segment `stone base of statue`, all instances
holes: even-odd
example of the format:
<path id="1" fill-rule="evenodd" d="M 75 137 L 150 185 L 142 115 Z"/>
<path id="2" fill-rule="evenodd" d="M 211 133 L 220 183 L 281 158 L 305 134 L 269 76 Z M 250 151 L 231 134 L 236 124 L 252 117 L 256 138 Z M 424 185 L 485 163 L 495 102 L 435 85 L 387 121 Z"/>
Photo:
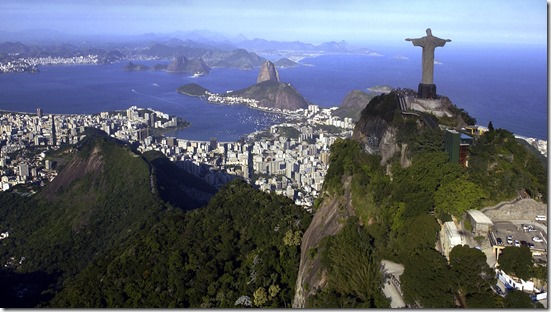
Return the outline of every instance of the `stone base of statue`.
<path id="1" fill-rule="evenodd" d="M 436 91 L 436 85 L 434 84 L 426 84 L 420 83 L 418 87 L 418 97 L 421 98 L 430 98 L 435 99 L 437 98 Z"/>

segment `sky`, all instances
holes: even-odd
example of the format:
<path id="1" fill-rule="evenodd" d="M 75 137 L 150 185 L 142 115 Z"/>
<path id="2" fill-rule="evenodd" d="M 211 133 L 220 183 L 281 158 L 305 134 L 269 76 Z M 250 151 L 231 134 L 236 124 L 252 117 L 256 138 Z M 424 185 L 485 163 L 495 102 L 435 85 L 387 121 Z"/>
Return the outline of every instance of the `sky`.
<path id="1" fill-rule="evenodd" d="M 0 0 L 0 31 L 14 32 L 37 29 L 48 29 L 73 34 L 93 35 L 102 34 L 127 35 L 151 33 L 169 33 L 178 31 L 207 30 L 223 33 L 231 38 L 241 34 L 249 39 L 258 38 L 281 41 L 292 41 L 296 40 L 317 44 L 324 42 L 345 40 L 350 43 L 387 42 L 402 42 L 406 37 L 417 38 L 424 36 L 426 28 L 430 27 L 435 36 L 456 41 L 478 43 L 547 44 L 547 19 L 548 5 L 545 0 L 348 0 L 277 0 L 273 1 L 257 0 L 43 0 Z"/>

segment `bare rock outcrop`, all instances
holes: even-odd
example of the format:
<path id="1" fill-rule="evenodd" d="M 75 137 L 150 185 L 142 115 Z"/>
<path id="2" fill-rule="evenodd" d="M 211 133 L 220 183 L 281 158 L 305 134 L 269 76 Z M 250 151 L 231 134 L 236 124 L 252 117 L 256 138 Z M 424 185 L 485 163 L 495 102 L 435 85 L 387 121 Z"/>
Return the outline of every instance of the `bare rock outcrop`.
<path id="1" fill-rule="evenodd" d="M 293 308 L 305 308 L 307 298 L 315 293 L 317 289 L 324 287 L 327 281 L 325 277 L 325 273 L 321 271 L 321 257 L 319 252 L 312 256 L 308 254 L 312 248 L 316 248 L 324 237 L 336 235 L 340 231 L 344 224 L 340 219 L 349 217 L 355 214 L 354 208 L 352 207 L 350 189 L 351 178 L 347 178 L 343 180 L 345 195 L 332 198 L 326 198 L 319 207 L 314 216 L 311 223 L 302 238 L 301 251 L 301 257 L 295 290 L 295 296 L 292 304 Z"/>
<path id="2" fill-rule="evenodd" d="M 85 158 L 81 157 L 73 157 L 71 161 L 66 166 L 52 182 L 46 185 L 41 193 L 47 200 L 52 201 L 57 197 L 57 193 L 61 190 L 66 189 L 75 181 L 80 179 L 90 173 L 98 173 L 102 171 L 104 166 L 104 160 L 103 153 L 100 146 L 96 145 L 93 148 L 89 156 Z"/>
<path id="3" fill-rule="evenodd" d="M 388 160 L 390 160 L 400 149 L 397 143 L 396 137 L 398 130 L 394 127 L 388 127 L 383 134 L 379 144 L 379 150 L 381 157 L 381 165 L 386 164 Z"/>
<path id="4" fill-rule="evenodd" d="M 266 81 L 273 81 L 280 82 L 279 75 L 279 74 L 274 64 L 270 61 L 265 61 L 261 66 L 257 79 L 257 83 L 260 83 Z"/>
<path id="5" fill-rule="evenodd" d="M 257 100 L 260 103 L 257 105 L 261 107 L 294 110 L 308 107 L 308 103 L 304 97 L 290 84 L 271 80 L 267 80 L 260 83 L 255 84 L 247 88 L 229 93 L 226 95 L 240 97 Z"/>

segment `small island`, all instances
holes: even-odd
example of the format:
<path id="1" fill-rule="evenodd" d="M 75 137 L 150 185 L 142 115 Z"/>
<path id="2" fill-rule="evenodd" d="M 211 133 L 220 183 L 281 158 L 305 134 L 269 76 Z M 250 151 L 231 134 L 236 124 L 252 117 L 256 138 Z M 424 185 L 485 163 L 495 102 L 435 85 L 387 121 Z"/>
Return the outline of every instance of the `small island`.
<path id="1" fill-rule="evenodd" d="M 280 82 L 279 75 L 274 64 L 267 60 L 261 67 L 257 79 L 257 83 L 241 90 L 233 91 L 228 91 L 224 94 L 213 93 L 197 84 L 193 83 L 184 85 L 176 89 L 178 93 L 190 96 L 200 97 L 211 103 L 215 103 L 229 105 L 244 104 L 252 108 L 271 110 L 275 109 L 280 110 L 294 110 L 303 109 L 308 107 L 308 102 L 304 98 L 291 84 Z"/>
<path id="2" fill-rule="evenodd" d="M 132 62 L 130 62 L 123 68 L 127 71 L 143 71 L 151 69 L 147 66 L 142 64 L 135 64 Z"/>
<path id="3" fill-rule="evenodd" d="M 206 96 L 209 91 L 205 88 L 195 83 L 191 83 L 178 87 L 177 90 L 178 93 L 186 95 L 195 97 L 199 97 Z"/>

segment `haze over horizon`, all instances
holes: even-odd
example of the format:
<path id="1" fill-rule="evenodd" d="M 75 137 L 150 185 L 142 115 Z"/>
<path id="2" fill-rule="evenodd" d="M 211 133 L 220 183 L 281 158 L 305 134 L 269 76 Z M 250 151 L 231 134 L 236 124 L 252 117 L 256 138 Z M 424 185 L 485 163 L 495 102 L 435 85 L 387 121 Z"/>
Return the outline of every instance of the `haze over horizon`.
<path id="1" fill-rule="evenodd" d="M 300 41 L 318 44 L 323 42 L 344 40 L 353 44 L 374 43 L 402 43 L 405 37 L 415 38 L 424 36 L 424 29 L 431 27 L 434 35 L 443 38 L 451 38 L 454 42 L 474 43 L 547 44 L 547 1 L 505 1 L 494 0 L 484 1 L 469 0 L 465 1 L 431 1 L 427 0 L 413 1 L 398 0 L 386 1 L 361 1 L 357 0 L 333 2 L 300 1 L 282 0 L 275 2 L 203 0 L 171 0 L 158 2 L 149 0 L 124 1 L 91 0 L 80 2 L 69 0 L 3 0 L 0 4 L 0 28 L 4 32 L 19 32 L 36 29 L 45 29 L 75 35 L 129 35 L 173 33 L 178 31 L 207 30 L 233 38 L 242 35 L 249 39 L 259 38 L 281 41 Z M 4 41 L 0 33 L 0 41 Z"/>

